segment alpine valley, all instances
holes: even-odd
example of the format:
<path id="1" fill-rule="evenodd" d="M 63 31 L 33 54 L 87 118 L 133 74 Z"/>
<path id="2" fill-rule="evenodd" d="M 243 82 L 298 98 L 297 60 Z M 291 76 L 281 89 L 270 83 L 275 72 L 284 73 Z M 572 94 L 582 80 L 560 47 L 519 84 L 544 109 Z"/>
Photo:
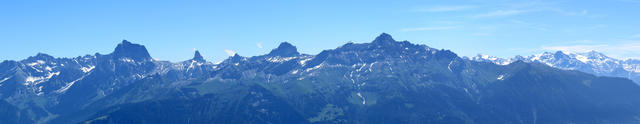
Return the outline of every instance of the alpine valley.
<path id="1" fill-rule="evenodd" d="M 525 58 L 503 59 L 487 56 L 461 57 L 449 50 L 437 49 L 404 41 L 397 41 L 384 32 L 369 43 L 347 43 L 337 48 L 323 51 L 316 55 L 300 54 L 295 46 L 285 42 L 265 55 L 246 57 L 237 54 L 217 63 L 208 62 L 197 50 L 192 59 L 176 63 L 154 60 L 143 45 L 135 44 L 125 40 L 118 44 L 112 53 L 88 55 L 72 58 L 58 58 L 42 53 L 20 61 L 7 60 L 0 63 L 0 124 L 28 123 L 181 123 L 381 123 L 439 123 L 492 124 L 498 123 L 521 124 L 573 124 L 640 123 L 640 87 L 627 77 L 639 82 L 638 61 L 620 61 L 595 52 L 580 54 L 572 54 L 561 52 L 540 54 Z"/>

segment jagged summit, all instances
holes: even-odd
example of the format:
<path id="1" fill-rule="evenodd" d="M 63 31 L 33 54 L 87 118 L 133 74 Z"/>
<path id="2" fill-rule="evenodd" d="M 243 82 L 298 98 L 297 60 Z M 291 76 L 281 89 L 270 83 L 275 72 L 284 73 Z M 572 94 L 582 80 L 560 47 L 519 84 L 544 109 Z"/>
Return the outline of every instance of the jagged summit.
<path id="1" fill-rule="evenodd" d="M 295 56 L 300 54 L 297 50 L 297 48 L 291 44 L 287 42 L 282 42 L 277 48 L 272 50 L 268 55 L 271 56 L 275 56 L 288 57 Z"/>
<path id="2" fill-rule="evenodd" d="M 395 42 L 395 41 L 392 37 L 392 36 L 386 33 L 384 33 L 380 34 L 378 37 L 377 36 L 373 42 L 375 44 L 382 44 L 391 42 Z"/>
<path id="3" fill-rule="evenodd" d="M 237 54 L 232 55 L 234 56 L 230 56 L 222 62 L 227 63 L 235 63 L 240 62 L 244 60 L 246 60 L 246 58 L 242 56 L 240 56 L 240 55 L 236 53 Z"/>
<path id="4" fill-rule="evenodd" d="M 231 57 L 234 58 L 243 57 L 241 56 L 237 53 L 236 53 Z"/>
<path id="5" fill-rule="evenodd" d="M 555 58 L 556 57 L 561 58 L 564 57 L 569 57 L 568 54 L 564 53 L 566 52 L 561 51 L 557 51 L 553 54 Z"/>
<path id="6" fill-rule="evenodd" d="M 118 44 L 113 53 L 111 53 L 112 56 L 116 58 L 120 58 L 125 57 L 130 58 L 136 60 L 150 60 L 151 58 L 145 46 L 138 44 L 134 44 L 126 40 L 123 40 L 122 43 Z"/>
<path id="7" fill-rule="evenodd" d="M 45 53 L 38 53 L 37 52 L 36 57 L 54 57 Z"/>
<path id="8" fill-rule="evenodd" d="M 202 56 L 198 50 L 197 51 L 196 49 L 195 54 L 192 60 L 200 61 L 204 61 L 204 57 Z"/>
<path id="9" fill-rule="evenodd" d="M 407 41 L 396 41 L 391 35 L 386 33 L 382 33 L 373 40 L 369 45 L 371 47 L 381 48 L 385 49 L 389 49 L 402 50 L 407 47 L 421 46 L 419 45 L 413 44 Z"/>
<path id="10" fill-rule="evenodd" d="M 28 60 L 48 60 L 56 58 L 52 56 L 44 53 L 37 53 L 36 56 L 29 57 Z"/>

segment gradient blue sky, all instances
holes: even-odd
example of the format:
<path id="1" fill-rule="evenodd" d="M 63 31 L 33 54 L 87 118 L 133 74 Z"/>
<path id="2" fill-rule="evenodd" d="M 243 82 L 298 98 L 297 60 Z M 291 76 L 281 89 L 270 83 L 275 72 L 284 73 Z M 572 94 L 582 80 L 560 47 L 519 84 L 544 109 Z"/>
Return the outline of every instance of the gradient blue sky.
<path id="1" fill-rule="evenodd" d="M 515 55 L 530 55 L 545 51 L 564 50 L 578 52 L 596 50 L 617 58 L 640 58 L 640 0 L 541 0 L 537 1 L 501 0 L 475 0 L 457 1 L 449 0 L 427 1 L 324 1 L 320 2 L 303 0 L 287 1 L 242 1 L 238 0 L 200 1 L 195 0 L 173 1 L 125 1 L 111 0 L 107 2 L 89 1 L 0 1 L 0 60 L 21 60 L 40 52 L 46 53 L 57 57 L 74 57 L 98 52 L 104 54 L 110 53 L 122 39 L 145 45 L 154 58 L 176 62 L 191 59 L 194 49 L 200 50 L 207 60 L 217 62 L 229 57 L 227 52 L 236 52 L 244 57 L 265 54 L 282 42 L 286 41 L 296 45 L 301 53 L 316 54 L 325 49 L 332 49 L 350 41 L 358 43 L 369 42 L 382 32 L 387 32 L 397 40 L 405 40 L 441 49 L 450 49 L 462 56 L 474 56 L 480 53 L 503 57 L 511 57 Z"/>

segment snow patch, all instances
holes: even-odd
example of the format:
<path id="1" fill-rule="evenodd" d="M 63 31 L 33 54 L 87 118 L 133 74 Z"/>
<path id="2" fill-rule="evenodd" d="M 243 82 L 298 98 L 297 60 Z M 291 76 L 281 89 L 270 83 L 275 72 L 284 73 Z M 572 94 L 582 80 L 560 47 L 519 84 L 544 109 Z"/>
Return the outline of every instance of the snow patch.
<path id="1" fill-rule="evenodd" d="M 32 66 L 39 65 L 39 64 L 43 64 L 46 62 L 42 60 L 37 60 L 36 62 L 30 63 L 26 65 Z"/>
<path id="2" fill-rule="evenodd" d="M 195 68 L 195 66 L 200 66 L 204 65 L 204 63 L 196 61 L 197 60 L 192 60 L 188 68 L 187 69 L 188 72 L 189 70 Z"/>
<path id="3" fill-rule="evenodd" d="M 358 72 L 361 72 L 364 67 L 367 66 L 367 63 L 365 63 L 361 65 L 359 69 L 355 70 Z"/>
<path id="4" fill-rule="evenodd" d="M 3 82 L 4 82 L 11 78 L 12 77 L 8 77 L 6 78 L 5 78 L 1 80 L 0 81 L 0 86 L 4 85 L 3 84 Z"/>
<path id="5" fill-rule="evenodd" d="M 306 63 L 307 62 L 313 58 L 306 58 L 308 59 L 304 59 L 299 61 L 300 65 L 303 65 L 303 67 Z"/>
<path id="6" fill-rule="evenodd" d="M 359 92 L 355 95 L 359 96 L 362 100 L 362 103 L 363 105 L 366 104 L 366 99 L 362 96 L 360 92 Z"/>
<path id="7" fill-rule="evenodd" d="M 217 66 L 212 66 L 212 69 L 216 70 L 217 68 L 218 70 L 218 66 L 216 65 Z"/>
<path id="8" fill-rule="evenodd" d="M 371 72 L 372 72 L 372 66 L 378 62 L 374 62 L 370 64 L 369 67 L 368 71 Z"/>
<path id="9" fill-rule="evenodd" d="M 452 72 L 453 72 L 451 68 L 451 66 L 453 63 L 453 61 L 451 61 L 448 65 L 448 70 Z"/>
<path id="10" fill-rule="evenodd" d="M 52 72 L 54 73 L 49 72 L 46 77 L 38 76 L 40 77 L 28 76 L 25 80 L 24 86 L 25 85 L 31 85 L 31 84 L 35 85 L 39 84 L 48 80 L 54 76 L 58 75 L 61 73 L 59 72 Z"/>
<path id="11" fill-rule="evenodd" d="M 590 59 L 588 59 L 588 57 L 581 55 L 576 55 L 575 58 L 580 61 L 584 63 L 586 63 L 590 61 Z"/>
<path id="12" fill-rule="evenodd" d="M 59 89 L 54 92 L 58 93 L 64 93 L 66 91 L 73 85 L 78 81 L 83 79 L 85 76 L 82 76 L 82 77 L 75 80 L 66 84 L 66 85 Z"/>
<path id="13" fill-rule="evenodd" d="M 24 85 L 28 85 L 40 80 L 44 79 L 44 77 L 38 77 L 28 76 L 25 80 L 25 81 Z"/>
<path id="14" fill-rule="evenodd" d="M 278 57 L 271 57 L 267 59 L 267 61 L 275 63 L 279 63 L 288 61 L 297 58 L 295 57 L 282 57 L 276 56 Z"/>
<path id="15" fill-rule="evenodd" d="M 487 60 L 489 60 L 494 61 L 498 59 L 497 57 L 486 55 L 488 54 L 482 54 L 481 53 L 480 58 Z"/>
<path id="16" fill-rule="evenodd" d="M 308 68 L 304 71 L 307 72 L 317 69 L 321 68 L 324 64 L 323 62 L 322 64 L 320 64 L 312 68 Z"/>
<path id="17" fill-rule="evenodd" d="M 539 53 L 541 54 L 537 54 L 533 55 L 533 57 L 529 60 L 532 61 L 541 60 L 541 58 L 543 55 L 543 53 Z"/>
<path id="18" fill-rule="evenodd" d="M 639 73 L 640 73 L 640 65 L 627 64 L 623 64 L 623 68 L 628 71 Z"/>
<path id="19" fill-rule="evenodd" d="M 81 69 L 84 73 L 88 73 L 89 72 L 95 68 L 95 66 L 91 66 L 87 67 L 82 67 Z"/>
<path id="20" fill-rule="evenodd" d="M 38 89 L 37 93 L 38 91 L 38 93 L 35 95 L 40 96 L 44 94 L 42 91 L 43 86 L 39 86 Z"/>
<path id="21" fill-rule="evenodd" d="M 8 77 L 6 78 L 5 78 L 1 80 L 0 81 L 1 84 L 3 82 L 6 81 L 12 77 Z"/>
<path id="22" fill-rule="evenodd" d="M 129 58 L 121 58 L 120 61 L 131 63 L 135 63 L 135 61 Z"/>
<path id="23" fill-rule="evenodd" d="M 219 61 L 213 64 L 217 65 L 222 64 L 220 63 L 224 62 L 224 60 L 220 61 Z"/>
<path id="24" fill-rule="evenodd" d="M 49 73 L 47 79 L 49 79 L 56 75 L 59 75 L 61 73 L 59 72 L 55 72 L 53 73 Z"/>
<path id="25" fill-rule="evenodd" d="M 135 77 L 134 78 L 142 79 L 146 77 L 145 75 L 137 74 L 133 76 Z"/>

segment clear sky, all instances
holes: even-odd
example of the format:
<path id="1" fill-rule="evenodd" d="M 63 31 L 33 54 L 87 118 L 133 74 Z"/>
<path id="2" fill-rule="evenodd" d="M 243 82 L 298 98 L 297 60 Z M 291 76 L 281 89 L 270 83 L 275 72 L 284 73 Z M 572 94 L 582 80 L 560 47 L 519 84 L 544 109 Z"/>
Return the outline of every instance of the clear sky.
<path id="1" fill-rule="evenodd" d="M 511 57 L 515 55 L 530 55 L 545 51 L 567 50 L 576 52 L 596 50 L 617 58 L 640 58 L 640 0 L 541 0 L 537 1 L 501 0 L 476 0 L 456 1 L 452 0 L 382 1 L 371 0 L 361 1 L 347 1 L 343 0 L 318 2 L 309 0 L 271 1 L 216 0 L 210 1 L 189 0 L 167 1 L 110 0 L 106 3 L 89 0 L 75 1 L 46 1 L 16 0 L 18 1 L 0 1 L 0 60 L 21 60 L 40 52 L 46 53 L 57 57 L 73 57 L 96 53 L 108 54 L 124 39 L 145 45 L 154 58 L 176 62 L 192 58 L 194 49 L 198 49 L 207 60 L 215 62 L 228 58 L 228 52 L 236 52 L 243 56 L 253 56 L 267 53 L 281 42 L 287 41 L 297 46 L 300 52 L 308 54 L 316 54 L 325 49 L 332 49 L 350 41 L 358 43 L 369 42 L 382 32 L 390 33 L 396 40 L 406 40 L 440 49 L 450 49 L 462 56 L 474 56 L 481 53 L 502 57 Z"/>

